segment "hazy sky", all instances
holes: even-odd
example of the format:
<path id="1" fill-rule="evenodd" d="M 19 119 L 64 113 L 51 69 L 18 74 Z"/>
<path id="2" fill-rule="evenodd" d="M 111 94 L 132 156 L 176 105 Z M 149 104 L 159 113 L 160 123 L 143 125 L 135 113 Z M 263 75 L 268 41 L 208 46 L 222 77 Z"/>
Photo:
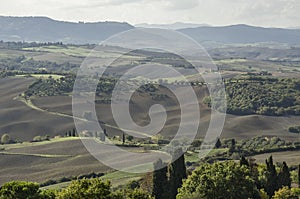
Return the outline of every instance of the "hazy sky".
<path id="1" fill-rule="evenodd" d="M 300 27 L 300 0 L 10 0 L 1 2 L 0 11 L 0 15 L 19 16 L 47 16 L 55 19 L 69 21 L 121 21 L 125 21 L 132 24 L 143 23 L 168 23 L 179 22 L 202 23 L 216 25 L 241 24 L 241 23 L 260 26 L 275 27 Z"/>

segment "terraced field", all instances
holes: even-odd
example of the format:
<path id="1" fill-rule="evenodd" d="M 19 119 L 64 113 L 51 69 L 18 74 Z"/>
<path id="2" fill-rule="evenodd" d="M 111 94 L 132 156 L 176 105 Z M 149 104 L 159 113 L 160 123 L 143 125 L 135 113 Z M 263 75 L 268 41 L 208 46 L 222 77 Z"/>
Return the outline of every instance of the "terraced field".
<path id="1" fill-rule="evenodd" d="M 103 165 L 90 155 L 86 150 L 79 139 L 61 138 L 63 139 L 56 139 L 39 143 L 29 143 L 6 145 L 1 146 L 3 150 L 0 153 L 0 162 L 1 166 L 0 173 L 0 184 L 14 180 L 24 180 L 42 182 L 51 179 L 58 179 L 65 177 L 76 176 L 93 172 L 105 172 L 109 171 L 109 168 Z"/>

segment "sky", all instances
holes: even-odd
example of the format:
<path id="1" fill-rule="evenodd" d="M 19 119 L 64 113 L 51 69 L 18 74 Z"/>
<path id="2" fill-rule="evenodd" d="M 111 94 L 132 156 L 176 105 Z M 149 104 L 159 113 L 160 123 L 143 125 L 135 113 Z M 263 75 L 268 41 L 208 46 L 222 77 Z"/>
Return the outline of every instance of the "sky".
<path id="1" fill-rule="evenodd" d="M 0 15 L 9 16 L 46 16 L 58 20 L 78 22 L 79 21 L 89 22 L 108 21 L 112 21 L 127 22 L 131 24 L 147 23 L 154 24 L 165 24 L 177 22 L 204 24 L 219 26 L 238 24 L 244 24 L 268 27 L 300 27 L 300 0 L 10 0 L 1 2 L 0 11 Z"/>

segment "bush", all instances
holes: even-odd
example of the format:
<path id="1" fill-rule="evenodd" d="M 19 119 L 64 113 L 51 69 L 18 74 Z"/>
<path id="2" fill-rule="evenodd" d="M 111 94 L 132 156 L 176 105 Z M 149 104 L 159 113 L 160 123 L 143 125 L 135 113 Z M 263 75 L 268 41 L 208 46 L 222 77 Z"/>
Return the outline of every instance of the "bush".
<path id="1" fill-rule="evenodd" d="M 294 133 L 300 133 L 300 126 L 296 126 L 294 127 L 289 127 L 288 131 L 289 129 L 289 132 Z"/>
<path id="2" fill-rule="evenodd" d="M 298 199 L 300 196 L 300 194 L 299 189 L 289 189 L 288 187 L 284 187 L 275 192 L 274 197 L 273 195 L 272 199 Z"/>
<path id="3" fill-rule="evenodd" d="M 49 136 L 45 135 L 47 136 L 35 136 L 32 141 L 32 142 L 36 142 L 47 141 L 49 140 Z"/>
<path id="4" fill-rule="evenodd" d="M 78 180 L 72 181 L 70 185 L 59 193 L 58 194 L 57 198 L 60 199 L 64 199 L 68 198 L 73 199 L 78 199 L 103 198 L 107 198 L 107 199 L 111 198 L 111 194 L 112 195 L 110 190 L 111 186 L 109 182 L 103 182 L 102 180 L 98 179 L 90 179 L 92 180 L 85 179 L 81 179 L 83 180 Z"/>
<path id="5" fill-rule="evenodd" d="M 23 199 L 30 198 L 34 199 L 34 198 L 38 199 L 39 197 L 39 186 L 37 183 L 27 182 L 23 182 L 14 181 L 6 183 L 1 187 L 0 192 L 0 198 L 11 199 Z"/>
<path id="6" fill-rule="evenodd" d="M 9 135 L 8 134 L 4 134 L 3 136 L 2 134 L 1 141 L 2 144 L 7 144 L 11 143 L 11 140 Z"/>

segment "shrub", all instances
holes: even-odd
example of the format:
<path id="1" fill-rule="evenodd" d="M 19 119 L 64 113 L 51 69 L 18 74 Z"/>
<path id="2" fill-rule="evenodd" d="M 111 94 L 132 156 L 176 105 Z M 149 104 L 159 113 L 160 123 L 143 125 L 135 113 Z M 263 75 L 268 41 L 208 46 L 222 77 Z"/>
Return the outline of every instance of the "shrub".
<path id="1" fill-rule="evenodd" d="M 5 135 L 2 135 L 1 139 L 1 143 L 4 144 L 9 144 L 11 141 L 11 139 L 9 135 L 7 134 L 3 134 Z"/>

